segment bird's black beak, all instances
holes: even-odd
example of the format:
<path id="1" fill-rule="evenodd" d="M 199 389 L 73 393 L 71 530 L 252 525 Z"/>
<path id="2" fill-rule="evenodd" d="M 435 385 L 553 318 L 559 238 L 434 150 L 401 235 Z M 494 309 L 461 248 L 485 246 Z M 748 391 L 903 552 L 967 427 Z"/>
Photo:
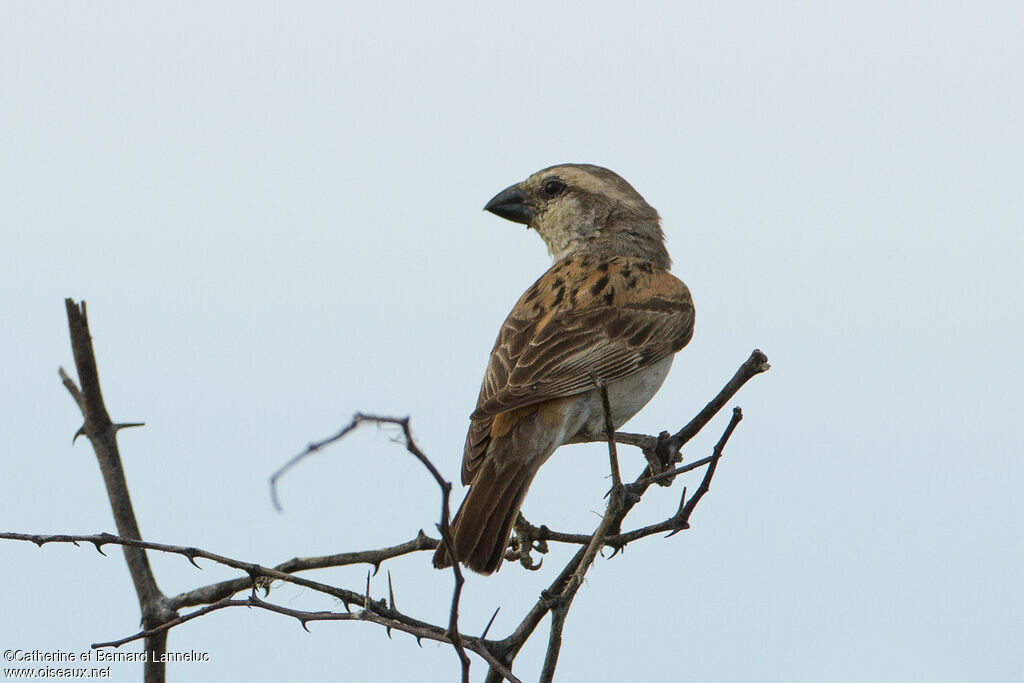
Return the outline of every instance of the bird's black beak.
<path id="1" fill-rule="evenodd" d="M 511 221 L 528 225 L 533 217 L 533 210 L 526 205 L 526 196 L 519 185 L 514 185 L 504 190 L 494 197 L 485 205 L 484 210 Z"/>

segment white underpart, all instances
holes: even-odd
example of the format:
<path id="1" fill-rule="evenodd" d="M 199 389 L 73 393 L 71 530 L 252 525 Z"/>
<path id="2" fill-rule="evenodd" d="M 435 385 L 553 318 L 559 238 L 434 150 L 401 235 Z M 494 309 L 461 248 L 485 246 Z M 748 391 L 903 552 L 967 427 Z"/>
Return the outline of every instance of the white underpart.
<path id="1" fill-rule="evenodd" d="M 614 428 L 617 430 L 643 408 L 660 389 L 670 369 L 674 356 L 670 355 L 665 358 L 628 376 L 608 384 L 608 392 Z M 600 393 L 595 389 L 585 394 L 586 400 L 573 404 L 573 410 L 575 414 L 567 416 L 565 423 L 567 428 L 558 445 L 601 438 L 605 433 L 605 418 Z M 547 455 L 554 451 L 556 445 Z"/>
<path id="2" fill-rule="evenodd" d="M 656 363 L 608 385 L 608 393 L 614 427 L 618 429 L 643 408 L 659 390 L 668 374 L 673 360 L 673 355 L 669 355 Z M 579 433 L 593 438 L 605 434 L 605 421 L 603 407 L 599 392 L 595 390 L 587 403 L 589 414 Z"/>

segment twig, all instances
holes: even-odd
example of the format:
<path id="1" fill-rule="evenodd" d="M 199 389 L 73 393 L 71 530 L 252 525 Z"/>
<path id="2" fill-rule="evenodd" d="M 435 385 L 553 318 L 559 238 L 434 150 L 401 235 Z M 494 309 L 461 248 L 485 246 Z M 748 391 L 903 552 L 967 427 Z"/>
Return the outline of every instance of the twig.
<path id="1" fill-rule="evenodd" d="M 304 450 L 289 460 L 271 476 L 270 483 L 272 500 L 276 508 L 280 510 L 277 492 L 277 483 L 281 476 L 308 456 L 343 438 L 363 423 L 384 424 L 392 424 L 401 428 L 406 448 L 430 473 L 441 490 L 441 513 L 438 529 L 450 555 L 455 557 L 454 546 L 450 531 L 450 500 L 451 485 L 416 443 L 411 433 L 408 417 L 401 418 L 357 413 L 348 424 L 331 437 L 311 444 Z M 465 651 L 463 643 L 464 638 L 458 629 L 458 611 L 464 580 L 459 563 L 453 562 L 452 567 L 454 585 L 449 617 L 450 641 L 456 652 L 460 662 L 463 683 L 469 683 L 470 661 Z"/>
<path id="2" fill-rule="evenodd" d="M 714 475 L 725 446 L 737 426 L 743 417 L 741 407 L 734 408 L 732 417 L 725 431 L 716 445 L 707 468 L 699 486 L 681 511 L 681 523 L 688 525 L 689 518 L 696 506 L 704 495 L 709 491 L 711 481 Z"/>
<path id="3" fill-rule="evenodd" d="M 671 437 L 669 448 L 671 453 L 675 453 L 699 432 L 738 391 L 749 379 L 770 369 L 766 355 L 758 349 L 755 349 L 748 360 L 739 368 L 733 377 L 712 401 L 707 404 L 704 409 L 685 426 Z"/>
<path id="4" fill-rule="evenodd" d="M 563 591 L 556 596 L 552 596 L 551 621 L 549 633 L 549 641 L 539 681 L 543 683 L 549 683 L 553 679 L 562 641 L 562 634 L 568 611 L 599 549 L 603 546 L 605 538 L 623 504 L 624 493 L 619 470 L 612 413 L 606 385 L 599 378 L 595 378 L 602 404 L 609 454 L 611 475 L 613 483 L 605 513 L 598 527 L 594 532 Z"/>
<path id="5" fill-rule="evenodd" d="M 198 548 L 173 545 L 127 539 L 109 534 L 81 535 L 37 535 L 14 533 L 0 533 L 0 539 L 28 541 L 40 546 L 49 543 L 92 543 L 102 554 L 102 546 L 110 544 L 158 551 L 184 556 L 199 569 L 196 559 L 206 559 L 231 568 L 242 570 L 248 574 L 245 588 L 252 588 L 261 584 L 263 579 L 279 580 L 330 596 L 339 600 L 345 605 L 364 605 L 365 594 L 319 582 L 256 564 L 227 557 Z M 413 618 L 377 601 L 371 601 L 366 608 L 390 619 L 400 620 L 412 626 L 437 629 L 438 634 L 443 635 L 444 629 Z M 157 630 L 153 632 L 159 633 L 166 629 Z"/>
<path id="6" fill-rule="evenodd" d="M 622 485 L 616 446 L 615 431 L 606 382 L 592 372 L 592 377 L 600 396 L 603 412 L 605 428 L 605 436 L 608 446 L 613 495 L 619 495 Z"/>
<path id="7" fill-rule="evenodd" d="M 667 479 L 671 479 L 680 474 L 685 473 L 704 466 L 710 463 L 714 456 L 708 456 L 708 457 L 695 461 L 668 471 L 665 471 L 649 477 L 640 479 L 635 484 L 639 486 L 647 486 L 652 483 Z"/>
<path id="8" fill-rule="evenodd" d="M 579 565 L 584 556 L 585 550 L 581 548 L 546 589 L 542 592 L 540 597 L 510 635 L 503 640 L 490 643 L 490 650 L 505 663 L 513 661 L 541 621 L 553 607 L 553 597 L 560 595 Z M 491 668 L 486 679 L 487 683 L 496 683 L 499 679 L 500 672 Z"/>
<path id="9" fill-rule="evenodd" d="M 334 567 L 365 563 L 373 565 L 375 574 L 385 560 L 419 551 L 435 549 L 439 542 L 435 539 L 428 537 L 421 529 L 416 538 L 410 541 L 386 548 L 305 558 L 294 558 L 274 566 L 274 570 L 288 574 L 315 569 Z M 251 585 L 250 578 L 239 578 L 212 584 L 177 595 L 170 599 L 171 604 L 176 608 L 208 604 L 248 589 Z"/>
<path id="10" fill-rule="evenodd" d="M 548 645 L 538 683 L 550 683 L 553 679 L 562 642 L 562 635 L 569 604 L 558 604 L 552 611 Z"/>
<path id="11" fill-rule="evenodd" d="M 332 436 L 320 441 L 309 444 L 306 449 L 294 456 L 270 476 L 270 487 L 272 503 L 275 509 L 279 512 L 283 510 L 277 492 L 277 484 L 279 479 L 301 461 L 329 445 L 341 439 L 358 426 L 361 420 L 358 414 L 348 424 Z"/>
<path id="12" fill-rule="evenodd" d="M 382 616 L 378 613 L 367 610 L 355 612 L 307 611 L 289 608 L 262 600 L 253 592 L 246 599 L 236 599 L 226 598 L 178 617 L 153 629 L 140 632 L 124 638 L 91 644 L 92 649 L 119 647 L 130 642 L 164 633 L 170 629 L 210 613 L 233 607 L 243 607 L 256 608 L 291 617 L 299 621 L 303 628 L 308 632 L 308 623 L 318 621 L 365 621 L 408 633 L 416 638 L 448 642 L 441 630 L 436 628 L 424 628 L 411 625 Z M 483 639 L 470 639 L 467 643 L 468 649 L 477 654 L 491 665 L 504 668 L 487 649 Z M 505 669 L 505 677 L 514 683 L 522 682 Z"/>

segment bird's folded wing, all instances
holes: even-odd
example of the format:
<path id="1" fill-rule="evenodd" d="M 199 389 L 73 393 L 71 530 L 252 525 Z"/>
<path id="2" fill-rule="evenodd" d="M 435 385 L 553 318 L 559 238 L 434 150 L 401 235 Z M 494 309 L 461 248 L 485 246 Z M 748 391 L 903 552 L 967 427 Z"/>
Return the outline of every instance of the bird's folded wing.
<path id="1" fill-rule="evenodd" d="M 594 271 L 559 301 L 573 300 L 569 306 L 534 306 L 526 302 L 529 291 L 518 303 L 503 326 L 491 355 L 477 407 L 472 416 L 474 420 L 493 416 L 504 411 L 551 399 L 574 395 L 594 388 L 594 376 L 610 383 L 658 361 L 682 348 L 692 337 L 694 314 L 690 293 L 684 284 L 667 272 L 648 268 L 643 271 L 626 259 L 614 259 L 606 268 Z M 543 292 L 554 268 L 537 283 Z"/>
<path id="2" fill-rule="evenodd" d="M 468 483 L 487 450 L 493 418 L 503 412 L 556 398 L 571 396 L 593 389 L 595 376 L 607 384 L 657 362 L 684 347 L 693 335 L 694 310 L 687 286 L 670 274 L 633 259 L 615 258 L 581 272 L 574 270 L 571 258 L 556 264 L 521 297 L 502 327 L 492 352 L 468 433 L 463 463 L 463 482 Z"/>

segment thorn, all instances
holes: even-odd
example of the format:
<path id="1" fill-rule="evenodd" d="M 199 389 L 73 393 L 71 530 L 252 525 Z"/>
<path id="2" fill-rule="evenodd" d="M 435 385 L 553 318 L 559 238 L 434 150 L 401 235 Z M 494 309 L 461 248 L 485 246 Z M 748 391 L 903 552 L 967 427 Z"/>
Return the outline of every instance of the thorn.
<path id="1" fill-rule="evenodd" d="M 145 426 L 145 422 L 140 422 L 138 423 L 118 423 L 112 424 L 115 432 L 119 431 L 123 429 L 137 427 Z"/>
<path id="2" fill-rule="evenodd" d="M 303 628 L 306 632 L 311 634 L 311 632 L 308 628 L 307 624 L 307 620 L 301 618 L 300 622 Z"/>
<path id="3" fill-rule="evenodd" d="M 73 540 L 71 541 L 75 547 L 80 547 L 79 543 L 77 541 Z"/>
<path id="4" fill-rule="evenodd" d="M 42 547 L 45 542 L 41 537 L 32 537 L 31 539 L 38 547 Z"/>
<path id="5" fill-rule="evenodd" d="M 681 519 L 686 506 L 686 498 L 687 490 L 685 486 L 684 487 L 680 499 L 679 507 L 674 518 L 678 518 L 675 528 L 663 538 L 668 538 L 683 530 L 690 529 L 688 521 Z"/>
<path id="6" fill-rule="evenodd" d="M 392 610 L 397 610 L 397 608 L 393 590 L 392 579 L 390 569 L 388 572 L 388 579 L 389 601 L 390 606 Z"/>
<path id="7" fill-rule="evenodd" d="M 371 574 L 369 570 L 367 573 L 366 586 L 366 590 L 364 598 L 364 603 L 363 608 L 368 610 L 370 601 L 370 586 Z"/>
<path id="8" fill-rule="evenodd" d="M 480 637 L 481 640 L 485 639 L 487 634 L 493 623 L 497 615 L 500 610 L 500 604 L 496 609 L 492 615 Z"/>
<path id="9" fill-rule="evenodd" d="M 373 575 L 374 577 L 378 573 L 381 565 L 381 563 L 379 560 L 375 562 L 374 561 L 373 566 L 374 566 Z"/>
<path id="10" fill-rule="evenodd" d="M 423 647 L 422 644 L 422 640 L 420 636 L 415 636 L 418 645 L 421 649 Z"/>
<path id="11" fill-rule="evenodd" d="M 105 553 L 103 552 L 102 547 L 103 543 L 100 541 L 92 541 L 98 552 L 102 555 L 106 557 Z"/>
<path id="12" fill-rule="evenodd" d="M 683 530 L 686 530 L 690 528 L 689 524 L 684 522 L 684 523 L 667 534 L 664 538 L 668 538 L 678 533 Z"/>
<path id="13" fill-rule="evenodd" d="M 685 507 L 686 496 L 687 490 L 685 486 L 683 488 L 679 506 L 677 510 L 677 514 L 681 514 Z"/>
<path id="14" fill-rule="evenodd" d="M 195 548 L 188 548 L 186 551 L 186 556 L 190 563 L 198 569 L 201 570 L 204 569 L 195 562 L 195 557 L 199 550 Z"/>
<path id="15" fill-rule="evenodd" d="M 86 435 L 85 424 L 83 424 L 76 432 L 73 437 L 72 444 L 73 446 L 76 442 L 78 437 Z"/>

